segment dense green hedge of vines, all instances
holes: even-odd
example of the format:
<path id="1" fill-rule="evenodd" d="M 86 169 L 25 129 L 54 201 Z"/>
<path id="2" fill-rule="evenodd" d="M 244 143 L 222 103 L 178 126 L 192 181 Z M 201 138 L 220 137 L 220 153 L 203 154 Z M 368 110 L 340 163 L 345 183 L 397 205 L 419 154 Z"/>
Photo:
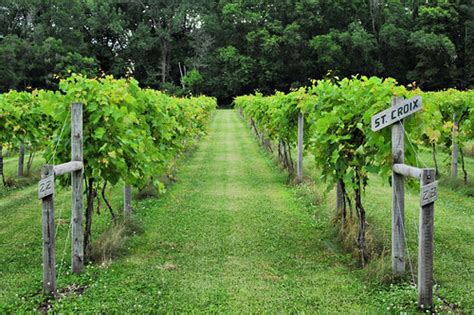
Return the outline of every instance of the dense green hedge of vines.
<path id="1" fill-rule="evenodd" d="M 73 102 L 83 103 L 83 131 L 84 177 L 87 194 L 86 219 L 86 236 L 89 236 L 94 201 L 101 193 L 114 219 L 115 215 L 105 196 L 105 190 L 108 183 L 116 184 L 120 181 L 139 188 L 151 185 L 162 189 L 163 185 L 158 179 L 160 175 L 167 174 L 179 156 L 195 143 L 198 138 L 206 133 L 208 122 L 217 105 L 215 98 L 202 96 L 182 98 L 170 97 L 159 91 L 140 88 L 137 81 L 133 79 L 115 79 L 111 76 L 91 79 L 76 74 L 60 82 L 58 91 L 35 90 L 30 93 L 12 91 L 0 95 L 0 148 L 16 148 L 23 144 L 34 150 L 43 151 L 46 161 L 52 165 L 70 161 L 70 107 Z"/>
<path id="2" fill-rule="evenodd" d="M 417 89 L 409 90 L 399 84 L 393 79 L 382 79 L 375 77 L 354 78 L 337 81 L 326 80 L 314 81 L 312 86 L 286 94 L 279 92 L 268 97 L 259 94 L 237 97 L 234 102 L 236 107 L 240 109 L 259 133 L 283 145 L 283 151 L 288 151 L 296 145 L 298 112 L 303 112 L 305 119 L 304 151 L 312 154 L 324 180 L 332 187 L 339 182 L 342 186 L 345 203 L 357 210 L 359 221 L 359 233 L 357 241 L 364 261 L 368 259 L 365 247 L 365 210 L 361 200 L 361 193 L 368 184 L 369 173 L 376 173 L 386 176 L 390 173 L 392 164 L 390 127 L 377 132 L 371 131 L 371 117 L 390 106 L 392 97 L 396 96 L 408 98 L 419 94 L 423 95 L 423 111 L 404 120 L 404 129 L 412 144 L 406 146 L 406 163 L 417 165 L 415 149 L 420 145 L 441 146 L 448 151 L 452 145 L 452 131 L 454 124 L 458 125 L 456 140 L 460 147 L 469 139 L 473 139 L 474 131 L 472 122 L 474 118 L 474 91 L 463 92 L 455 90 L 425 93 Z"/>
<path id="3" fill-rule="evenodd" d="M 5 147 L 15 147 L 21 144 L 31 145 L 37 149 L 44 149 L 46 160 L 61 163 L 70 160 L 70 104 L 74 102 L 83 103 L 84 115 L 84 142 L 85 176 L 115 183 L 121 179 L 138 186 L 148 183 L 148 179 L 172 164 L 176 156 L 180 154 L 205 132 L 210 115 L 217 105 L 215 99 L 206 96 L 183 98 L 170 97 L 158 91 L 140 88 L 137 81 L 130 79 L 115 79 L 109 76 L 96 79 L 88 79 L 81 76 L 74 75 L 60 82 L 60 90 L 56 92 L 48 91 L 19 92 L 13 91 L 0 95 L 0 143 Z"/>

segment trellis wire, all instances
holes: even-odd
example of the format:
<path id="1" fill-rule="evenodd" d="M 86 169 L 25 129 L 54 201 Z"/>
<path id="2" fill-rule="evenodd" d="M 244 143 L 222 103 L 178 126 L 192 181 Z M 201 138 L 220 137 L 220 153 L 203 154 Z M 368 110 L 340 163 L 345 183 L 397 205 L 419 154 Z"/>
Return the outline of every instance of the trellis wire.
<path id="1" fill-rule="evenodd" d="M 63 133 L 68 119 L 69 119 L 69 113 L 70 109 L 69 108 L 66 114 L 66 117 L 63 123 L 63 124 L 59 137 L 55 145 L 52 156 L 50 158 L 48 161 L 48 163 L 50 163 L 52 159 L 54 165 L 55 160 L 55 156 L 57 151 L 57 149 L 62 138 Z"/>

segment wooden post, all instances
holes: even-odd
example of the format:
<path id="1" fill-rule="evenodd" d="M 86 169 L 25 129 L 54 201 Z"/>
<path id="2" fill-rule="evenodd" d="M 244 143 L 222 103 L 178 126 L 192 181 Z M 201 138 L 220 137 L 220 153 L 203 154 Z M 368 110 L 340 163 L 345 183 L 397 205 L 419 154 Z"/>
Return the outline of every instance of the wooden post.
<path id="1" fill-rule="evenodd" d="M 265 146 L 268 151 L 272 153 L 273 153 L 272 145 L 271 140 L 272 139 L 268 138 L 266 139 L 265 140 Z"/>
<path id="2" fill-rule="evenodd" d="M 54 212 L 54 195 L 52 194 L 43 198 L 42 199 L 42 224 L 43 246 L 43 294 L 51 294 L 56 291 L 56 274 L 55 243 L 55 235 Z M 53 176 L 53 166 L 49 165 L 45 165 L 42 170 L 41 178 L 44 179 L 50 176 Z"/>
<path id="3" fill-rule="evenodd" d="M 452 140 L 452 151 L 451 174 L 452 178 L 457 178 L 458 172 L 458 154 L 459 150 L 457 141 L 457 137 L 458 133 L 459 123 L 456 119 L 456 115 L 454 113 L 453 115 L 453 119 Z"/>
<path id="4" fill-rule="evenodd" d="M 72 236 L 72 252 L 71 256 L 72 262 L 72 273 L 80 273 L 84 267 L 84 248 L 83 215 L 83 167 L 79 170 L 72 172 Z M 74 103 L 71 107 L 71 160 L 83 162 L 83 111 L 82 104 L 78 103 Z"/>
<path id="5" fill-rule="evenodd" d="M 73 173 L 82 169 L 83 167 L 83 163 L 79 161 L 72 161 L 61 164 L 53 166 L 53 170 L 56 177 L 57 176 L 69 173 Z"/>
<path id="6" fill-rule="evenodd" d="M 405 206 L 404 197 L 404 178 L 403 176 L 392 171 L 392 253 L 392 270 L 395 275 L 399 275 L 405 272 L 405 260 L 404 255 L 405 251 L 404 228 L 404 210 Z M 392 152 L 393 164 L 404 163 L 404 134 L 403 121 L 395 123 L 392 127 Z M 401 98 L 394 97 L 392 100 L 392 107 L 395 107 Z"/>
<path id="7" fill-rule="evenodd" d="M 433 243 L 434 221 L 434 201 L 421 207 L 420 212 L 419 224 L 420 228 L 419 237 L 418 273 L 418 288 L 419 292 L 418 301 L 418 307 L 422 309 L 431 309 L 433 302 L 432 298 L 433 284 Z M 421 177 L 421 187 L 434 182 L 436 174 L 434 169 L 423 169 Z"/>
<path id="8" fill-rule="evenodd" d="M 24 164 L 25 150 L 25 146 L 22 144 L 19 149 L 18 169 L 18 177 L 23 177 L 24 175 Z"/>
<path id="9" fill-rule="evenodd" d="M 132 213 L 132 204 L 131 206 L 132 198 L 132 186 L 127 184 L 125 184 L 124 191 L 124 217 L 130 217 Z"/>
<path id="10" fill-rule="evenodd" d="M 396 173 L 403 176 L 408 177 L 412 177 L 420 181 L 422 173 L 422 169 L 404 164 L 395 164 L 392 166 L 392 170 Z"/>
<path id="11" fill-rule="evenodd" d="M 2 179 L 4 182 L 4 179 L 3 175 L 4 176 L 3 172 L 4 172 L 3 153 L 3 144 L 0 143 L 0 176 L 2 176 Z"/>
<path id="12" fill-rule="evenodd" d="M 303 180 L 303 144 L 304 138 L 303 140 L 304 132 L 304 117 L 303 113 L 300 112 L 298 115 L 298 138 L 297 151 L 298 149 L 297 156 L 297 174 L 296 181 L 299 185 Z"/>
<path id="13" fill-rule="evenodd" d="M 339 213 L 341 212 L 344 207 L 344 200 L 342 184 L 342 180 L 338 180 L 336 184 L 336 212 Z"/>

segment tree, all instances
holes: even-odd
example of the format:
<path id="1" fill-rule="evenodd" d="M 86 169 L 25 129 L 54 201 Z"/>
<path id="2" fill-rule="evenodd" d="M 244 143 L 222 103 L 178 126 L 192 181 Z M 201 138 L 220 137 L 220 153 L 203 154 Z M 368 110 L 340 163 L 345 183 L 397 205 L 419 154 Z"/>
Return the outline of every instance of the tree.
<path id="1" fill-rule="evenodd" d="M 327 35 L 322 35 L 316 36 L 311 40 L 310 45 L 316 52 L 320 71 L 325 73 L 330 70 L 335 70 L 337 75 L 348 76 L 358 74 L 375 74 L 382 71 L 382 66 L 376 58 L 377 46 L 375 36 L 367 32 L 360 23 L 353 22 L 349 27 L 348 31 L 342 32 L 333 30 Z"/>
<path id="2" fill-rule="evenodd" d="M 26 88 L 28 79 L 26 65 L 24 61 L 29 48 L 26 42 L 15 35 L 8 35 L 1 39 L 0 40 L 0 91 L 6 91 L 20 87 Z"/>
<path id="3" fill-rule="evenodd" d="M 444 35 L 439 35 L 432 33 L 427 33 L 424 31 L 417 31 L 410 34 L 408 42 L 416 59 L 416 64 L 413 70 L 408 71 L 407 75 L 410 80 L 418 82 L 420 87 L 424 89 L 439 89 L 445 87 L 450 87 L 454 85 L 455 63 L 457 57 L 455 47 L 449 38 Z"/>
<path id="4" fill-rule="evenodd" d="M 105 0 L 101 1 L 85 0 L 4 0 L 0 8 L 0 88 L 4 91 L 10 88 L 24 90 L 29 86 L 57 89 L 57 80 L 52 76 L 59 73 L 64 76 L 68 69 L 91 75 L 99 71 L 119 77 L 135 77 L 142 86 L 157 88 L 178 94 L 185 93 L 180 82 L 189 70 L 196 69 L 202 75 L 203 81 L 200 91 L 217 96 L 223 102 L 230 103 L 235 96 L 259 90 L 266 95 L 273 94 L 275 89 L 286 91 L 310 84 L 309 79 L 324 78 L 329 68 L 341 77 L 359 74 L 394 77 L 401 83 L 420 82 L 423 88 L 428 90 L 452 87 L 465 89 L 474 86 L 474 7 L 471 0 L 442 1 L 358 0 L 300 0 L 288 1 L 266 0 L 193 0 L 147 0 L 125 1 Z M 236 75 L 244 75 L 240 80 L 232 76 L 240 64 L 244 68 Z M 436 83 L 432 77 L 440 75 L 441 79 Z M 231 58 L 229 47 L 236 49 Z M 19 61 L 28 59 L 30 63 L 26 64 Z"/>

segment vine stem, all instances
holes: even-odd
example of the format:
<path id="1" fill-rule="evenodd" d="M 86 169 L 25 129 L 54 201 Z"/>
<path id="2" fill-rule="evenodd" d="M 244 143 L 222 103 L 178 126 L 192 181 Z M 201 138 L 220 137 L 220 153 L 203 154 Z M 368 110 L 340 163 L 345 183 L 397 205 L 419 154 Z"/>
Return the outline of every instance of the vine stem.
<path id="1" fill-rule="evenodd" d="M 111 205 L 105 195 L 107 185 L 107 181 L 105 181 L 101 192 L 102 198 L 106 204 L 108 209 L 109 209 L 112 219 L 112 221 L 115 221 L 116 217 L 116 216 Z"/>

